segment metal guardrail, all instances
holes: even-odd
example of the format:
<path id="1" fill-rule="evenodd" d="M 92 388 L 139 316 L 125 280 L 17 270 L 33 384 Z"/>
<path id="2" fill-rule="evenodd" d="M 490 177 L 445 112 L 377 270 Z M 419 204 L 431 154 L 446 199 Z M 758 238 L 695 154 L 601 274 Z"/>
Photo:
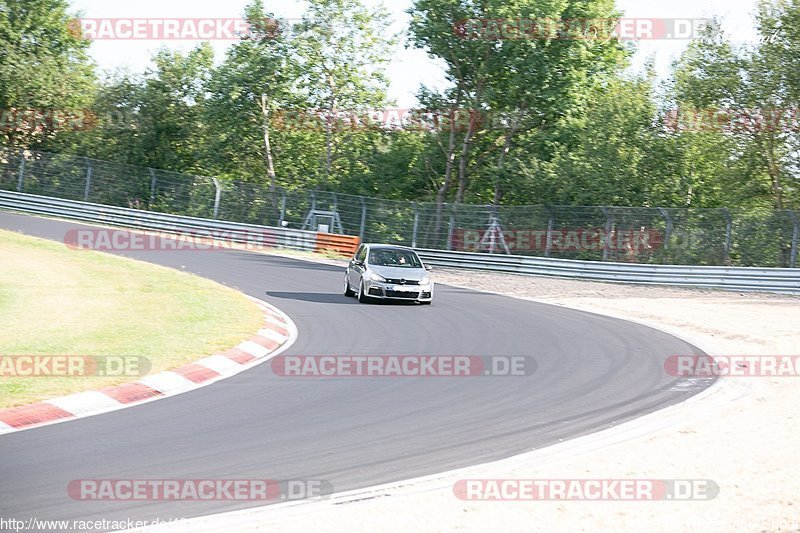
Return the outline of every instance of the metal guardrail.
<path id="1" fill-rule="evenodd" d="M 682 286 L 742 291 L 758 291 L 788 294 L 800 294 L 800 270 L 794 269 L 700 266 L 648 265 L 584 261 L 462 252 L 448 252 L 436 250 L 417 250 L 424 261 L 435 266 L 483 270 L 499 272 L 558 277 L 594 281 Z"/>
<path id="2" fill-rule="evenodd" d="M 6 191 L 0 191 L 0 208 L 121 227 L 156 231 L 173 234 L 188 233 L 195 237 L 206 237 L 240 243 L 249 243 L 309 251 L 314 251 L 317 246 L 317 236 L 316 232 L 213 220 L 96 204 Z"/>
<path id="3" fill-rule="evenodd" d="M 697 266 L 653 265 L 583 261 L 535 257 L 418 249 L 423 260 L 435 266 L 568 278 L 595 281 L 682 286 L 742 291 L 758 291 L 800 295 L 800 269 Z M 5 191 L 0 191 L 0 208 L 122 227 L 173 233 L 190 232 L 207 232 L 218 238 L 224 231 L 235 242 L 263 242 L 264 235 L 271 237 L 270 243 L 278 247 L 312 251 L 318 248 L 316 232 L 239 223 L 167 214 Z"/>

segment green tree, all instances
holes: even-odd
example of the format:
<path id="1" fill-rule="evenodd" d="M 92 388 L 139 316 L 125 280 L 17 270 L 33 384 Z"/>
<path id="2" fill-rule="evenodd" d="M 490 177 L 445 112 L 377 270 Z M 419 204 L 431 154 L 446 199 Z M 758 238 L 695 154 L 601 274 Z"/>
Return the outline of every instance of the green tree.
<path id="1" fill-rule="evenodd" d="M 411 43 L 444 63 L 450 87 L 442 92 L 422 90 L 419 97 L 423 105 L 443 110 L 446 116 L 464 118 L 452 121 L 435 141 L 443 155 L 442 174 L 435 180 L 437 210 L 434 233 L 439 235 L 444 201 L 452 194 L 456 203 L 463 202 L 470 188 L 470 176 L 489 175 L 491 201 L 497 204 L 514 184 L 510 174 L 517 149 L 521 158 L 532 152 L 539 155 L 541 147 L 529 143 L 537 137 L 528 133 L 537 129 L 549 129 L 563 117 L 573 113 L 592 78 L 614 70 L 626 56 L 624 50 L 615 39 L 594 39 L 581 35 L 526 34 L 520 37 L 507 34 L 508 24 L 521 21 L 566 21 L 609 18 L 614 15 L 613 2 L 606 0 L 582 1 L 502 0 L 417 0 L 409 12 L 412 16 Z M 478 196 L 485 197 L 484 191 L 475 191 Z"/>
<path id="2" fill-rule="evenodd" d="M 207 88 L 209 96 L 205 113 L 205 119 L 211 131 L 208 149 L 204 155 L 204 163 L 216 174 L 247 181 L 262 181 L 260 177 L 266 172 L 270 186 L 274 188 L 279 183 L 287 185 L 289 175 L 301 172 L 283 152 L 286 146 L 282 139 L 271 139 L 269 151 L 265 142 L 279 133 L 270 130 L 270 113 L 298 103 L 292 91 L 291 80 L 295 77 L 296 68 L 284 22 L 276 19 L 264 10 L 263 2 L 257 0 L 246 6 L 245 17 L 251 26 L 251 32 L 228 50 L 224 61 L 213 73 Z M 277 150 L 280 154 L 277 164 L 272 160 Z"/>
<path id="3" fill-rule="evenodd" d="M 561 125 L 563 132 L 554 157 L 544 167 L 547 171 L 542 173 L 550 181 L 548 203 L 586 205 L 642 206 L 673 205 L 678 188 L 669 169 L 662 166 L 667 148 L 656 123 L 657 113 L 653 98 L 654 73 L 633 78 L 611 77 L 597 81 L 587 94 L 588 98 L 580 113 L 563 121 Z"/>
<path id="4" fill-rule="evenodd" d="M 52 139 L 61 131 L 71 128 L 87 127 L 82 121 L 86 118 L 85 108 L 91 103 L 95 83 L 94 68 L 86 53 L 89 43 L 81 34 L 74 18 L 68 11 L 68 2 L 64 0 L 0 0 L 0 110 L 0 142 L 8 146 L 37 147 Z"/>
<path id="5" fill-rule="evenodd" d="M 203 43 L 185 55 L 167 50 L 158 51 L 154 59 L 155 66 L 146 73 L 139 109 L 140 141 L 143 149 L 144 163 L 151 167 L 190 172 L 201 172 L 202 168 L 197 165 L 206 137 L 206 127 L 202 119 L 205 102 L 205 89 L 213 63 L 213 51 L 208 43 Z"/>
<path id="6" fill-rule="evenodd" d="M 791 148 L 796 133 L 786 128 L 787 112 L 797 108 L 797 101 L 792 95 L 792 81 L 797 77 L 786 70 L 787 52 L 800 44 L 791 40 L 798 35 L 785 30 L 784 18 L 794 16 L 788 2 L 776 1 L 761 3 L 757 21 L 761 39 L 757 45 L 736 49 L 725 39 L 707 35 L 692 43 L 676 65 L 674 80 L 675 101 L 679 112 L 676 123 L 682 131 L 678 142 L 683 152 L 687 175 L 694 184 L 690 196 L 700 196 L 699 202 L 689 201 L 695 205 L 711 205 L 771 206 L 780 209 L 797 202 L 796 163 Z"/>
<path id="7" fill-rule="evenodd" d="M 107 77 L 96 91 L 89 111 L 96 123 L 86 131 L 65 132 L 52 141 L 52 146 L 59 151 L 72 151 L 86 156 L 143 166 L 182 172 L 203 173 L 202 161 L 206 152 L 207 127 L 204 116 L 206 94 L 205 90 L 213 63 L 213 53 L 208 43 L 203 43 L 187 54 L 183 54 L 164 49 L 158 51 L 153 58 L 154 65 L 142 75 L 121 72 Z"/>
<path id="8" fill-rule="evenodd" d="M 295 49 L 299 68 L 294 87 L 302 96 L 311 113 L 319 116 L 323 119 L 325 149 L 321 175 L 321 187 L 326 188 L 333 177 L 333 172 L 343 170 L 336 166 L 337 152 L 344 139 L 339 133 L 338 112 L 344 112 L 346 122 L 355 113 L 373 108 L 378 110 L 386 105 L 386 88 L 389 83 L 383 70 L 389 60 L 394 38 L 387 35 L 388 14 L 382 7 L 368 8 L 359 0 L 310 0 L 308 8 L 293 33 L 292 44 Z"/>

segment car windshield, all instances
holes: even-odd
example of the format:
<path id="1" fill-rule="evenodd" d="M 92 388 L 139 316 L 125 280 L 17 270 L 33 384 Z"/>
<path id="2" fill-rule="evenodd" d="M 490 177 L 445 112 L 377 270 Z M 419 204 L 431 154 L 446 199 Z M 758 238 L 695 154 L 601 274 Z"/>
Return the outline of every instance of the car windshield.
<path id="1" fill-rule="evenodd" d="M 369 264 L 379 266 L 394 267 L 417 268 L 423 267 L 418 257 L 414 252 L 410 251 L 395 249 L 378 249 L 371 252 L 369 258 Z"/>

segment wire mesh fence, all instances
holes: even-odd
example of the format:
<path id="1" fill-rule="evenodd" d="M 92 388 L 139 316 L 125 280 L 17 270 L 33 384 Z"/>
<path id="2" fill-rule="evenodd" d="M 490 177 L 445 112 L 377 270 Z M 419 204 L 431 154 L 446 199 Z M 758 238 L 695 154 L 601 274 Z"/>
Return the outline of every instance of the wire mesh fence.
<path id="1" fill-rule="evenodd" d="M 366 242 L 381 242 L 422 248 L 630 263 L 775 267 L 797 267 L 800 225 L 798 212 L 788 210 L 751 209 L 641 208 L 598 206 L 494 206 L 388 200 L 322 191 L 288 191 L 248 182 L 230 181 L 108 162 L 70 155 L 0 148 L 0 189 L 160 212 L 246 223 L 356 235 Z"/>

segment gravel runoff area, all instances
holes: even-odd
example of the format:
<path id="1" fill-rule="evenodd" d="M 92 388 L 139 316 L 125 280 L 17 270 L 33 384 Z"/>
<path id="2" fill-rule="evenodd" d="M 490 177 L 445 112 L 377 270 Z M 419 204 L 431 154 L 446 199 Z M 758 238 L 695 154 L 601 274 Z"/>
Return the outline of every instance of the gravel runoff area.
<path id="1" fill-rule="evenodd" d="M 707 501 L 610 502 L 540 501 L 516 502 L 460 501 L 450 488 L 433 487 L 421 481 L 415 490 L 402 490 L 389 497 L 364 498 L 336 505 L 322 501 L 297 507 L 266 508 L 201 519 L 191 526 L 196 530 L 278 531 L 487 531 L 584 531 L 607 530 L 632 531 L 800 531 L 800 471 L 796 465 L 800 441 L 797 407 L 800 403 L 800 378 L 733 378 L 746 383 L 747 395 L 719 405 L 704 399 L 685 406 L 692 415 L 650 433 L 610 445 L 593 445 L 576 454 L 541 462 L 509 461 L 471 468 L 469 478 L 574 479 L 709 479 L 721 486 L 718 497 Z M 458 285 L 639 321 L 690 339 L 715 355 L 800 355 L 800 297 L 601 283 L 445 269 L 434 270 L 435 282 Z"/>

